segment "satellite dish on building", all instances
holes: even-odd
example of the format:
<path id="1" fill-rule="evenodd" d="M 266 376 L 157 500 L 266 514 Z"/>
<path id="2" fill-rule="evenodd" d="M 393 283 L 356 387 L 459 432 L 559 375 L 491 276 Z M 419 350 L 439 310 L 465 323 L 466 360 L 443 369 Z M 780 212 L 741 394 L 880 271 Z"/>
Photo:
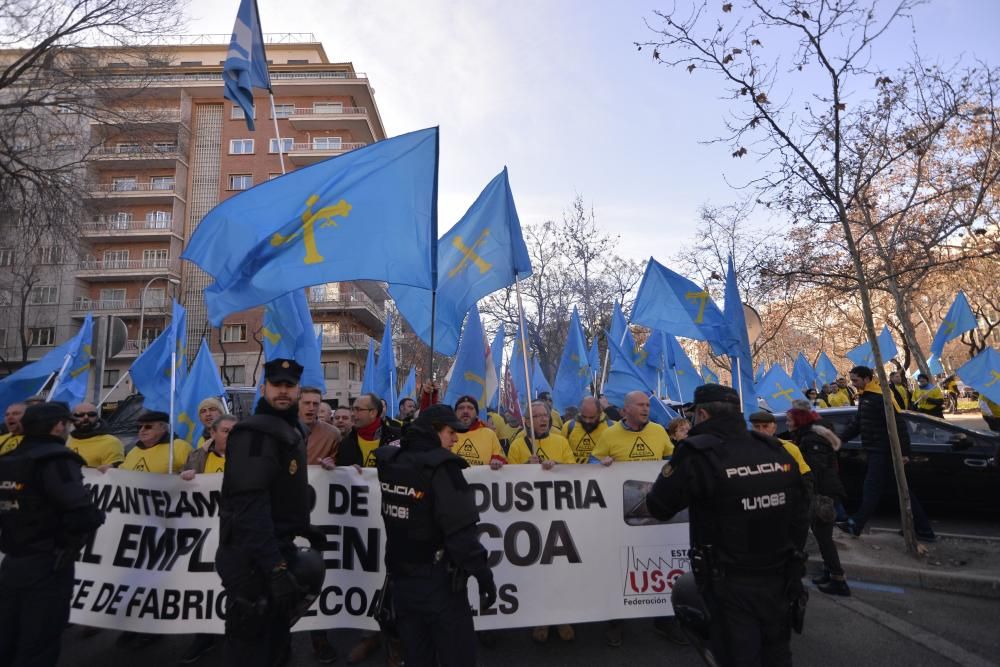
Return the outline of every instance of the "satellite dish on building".
<path id="1" fill-rule="evenodd" d="M 744 302 L 743 307 L 748 336 L 750 345 L 753 345 L 762 333 L 762 321 L 760 316 L 755 309 Z"/>
<path id="2" fill-rule="evenodd" d="M 108 358 L 112 358 L 119 354 L 125 347 L 127 339 L 128 333 L 125 322 L 120 317 L 109 317 L 108 345 Z"/>

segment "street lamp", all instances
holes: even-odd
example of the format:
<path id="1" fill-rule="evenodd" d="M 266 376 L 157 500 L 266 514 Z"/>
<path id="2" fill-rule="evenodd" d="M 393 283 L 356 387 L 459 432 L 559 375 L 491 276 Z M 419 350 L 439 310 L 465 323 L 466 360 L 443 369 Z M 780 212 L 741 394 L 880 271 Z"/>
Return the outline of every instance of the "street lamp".
<path id="1" fill-rule="evenodd" d="M 144 313 L 145 297 L 146 291 L 152 283 L 158 280 L 165 280 L 170 284 L 176 286 L 180 285 L 180 280 L 170 277 L 158 276 L 149 280 L 143 288 L 140 295 L 140 309 L 139 332 L 138 330 L 139 337 L 138 341 L 139 345 L 139 352 L 143 350 Z"/>

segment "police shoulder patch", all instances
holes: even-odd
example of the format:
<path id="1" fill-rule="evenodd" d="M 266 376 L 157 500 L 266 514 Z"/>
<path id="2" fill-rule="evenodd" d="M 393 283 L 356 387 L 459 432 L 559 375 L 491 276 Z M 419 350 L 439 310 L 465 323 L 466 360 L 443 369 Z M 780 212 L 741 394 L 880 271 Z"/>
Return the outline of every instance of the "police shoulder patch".
<path id="1" fill-rule="evenodd" d="M 664 464 L 661 470 L 662 477 L 666 478 L 671 476 L 674 472 L 673 468 L 669 462 Z"/>
<path id="2" fill-rule="evenodd" d="M 293 459 L 290 461 L 289 468 L 289 474 L 294 476 L 298 469 L 298 465 L 297 460 Z"/>

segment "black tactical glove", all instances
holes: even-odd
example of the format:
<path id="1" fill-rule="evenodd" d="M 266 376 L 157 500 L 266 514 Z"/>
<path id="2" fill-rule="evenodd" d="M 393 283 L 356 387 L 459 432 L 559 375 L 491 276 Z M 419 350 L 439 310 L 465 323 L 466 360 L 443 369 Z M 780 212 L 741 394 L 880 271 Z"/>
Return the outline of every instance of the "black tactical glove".
<path id="1" fill-rule="evenodd" d="M 284 568 L 278 568 L 271 572 L 268 583 L 268 589 L 271 603 L 279 614 L 286 615 L 299 601 L 303 593 L 302 589 L 293 574 Z"/>
<path id="2" fill-rule="evenodd" d="M 477 573 L 476 577 L 478 585 L 480 602 L 480 608 L 485 609 L 490 607 L 497 601 L 497 588 L 491 571 L 487 569 L 483 572 Z"/>

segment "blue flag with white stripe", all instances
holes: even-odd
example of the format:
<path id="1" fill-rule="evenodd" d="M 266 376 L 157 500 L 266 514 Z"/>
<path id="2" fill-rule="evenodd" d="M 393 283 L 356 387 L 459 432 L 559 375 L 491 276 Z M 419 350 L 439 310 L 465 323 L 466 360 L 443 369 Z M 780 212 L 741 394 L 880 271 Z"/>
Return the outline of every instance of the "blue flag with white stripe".
<path id="1" fill-rule="evenodd" d="M 241 0 L 234 26 L 228 51 L 223 66 L 224 97 L 243 108 L 248 129 L 252 131 L 255 129 L 253 117 L 254 113 L 253 88 L 271 90 L 267 59 L 256 0 Z"/>

